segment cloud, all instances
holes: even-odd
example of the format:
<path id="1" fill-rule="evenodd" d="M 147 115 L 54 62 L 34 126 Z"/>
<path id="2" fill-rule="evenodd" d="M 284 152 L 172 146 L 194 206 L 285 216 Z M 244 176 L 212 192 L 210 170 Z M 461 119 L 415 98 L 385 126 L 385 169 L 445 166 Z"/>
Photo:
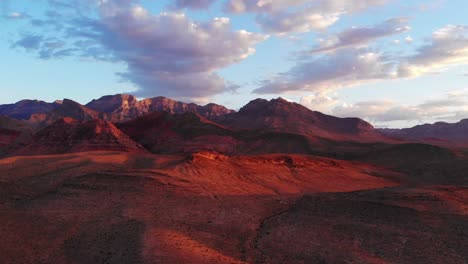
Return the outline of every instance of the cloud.
<path id="1" fill-rule="evenodd" d="M 344 102 L 336 92 L 330 91 L 324 91 L 305 96 L 300 99 L 301 104 L 313 110 L 341 117 L 358 117 L 375 124 L 386 126 L 390 125 L 396 121 L 400 124 L 409 123 L 433 122 L 442 120 L 457 121 L 468 118 L 468 89 L 461 89 L 448 92 L 431 99 L 426 100 L 419 104 L 413 105 L 405 105 L 393 100 L 373 100 L 357 102 L 353 104 Z"/>
<path id="2" fill-rule="evenodd" d="M 28 18 L 30 16 L 25 13 L 17 12 L 12 12 L 8 14 L 7 13 L 6 18 L 11 19 L 16 19 L 16 20 Z"/>
<path id="3" fill-rule="evenodd" d="M 286 11 L 277 13 L 273 16 L 267 15 L 257 17 L 257 22 L 259 22 L 265 32 L 281 35 L 289 33 L 302 33 L 325 29 L 337 22 L 339 19 L 340 14 L 338 13 L 324 14 L 312 12 L 310 8 L 308 8 L 295 12 L 290 12 Z"/>
<path id="4" fill-rule="evenodd" d="M 373 6 L 381 5 L 387 2 L 386 0 L 360 0 L 352 1 L 330 0 L 319 0 L 315 1 L 301 0 L 228 0 L 225 5 L 226 11 L 233 13 L 255 13 L 257 22 L 265 32 L 272 34 L 283 35 L 291 33 L 302 33 L 326 29 L 337 22 L 342 15 L 361 11 Z"/>
<path id="5" fill-rule="evenodd" d="M 408 25 L 408 19 L 404 18 L 394 18 L 385 21 L 379 24 L 367 27 L 354 27 L 346 29 L 331 37 L 326 40 L 322 40 L 320 45 L 311 50 L 311 53 L 328 52 L 347 47 L 362 47 L 377 39 L 394 35 L 409 31 L 411 29 Z"/>
<path id="6" fill-rule="evenodd" d="M 332 110 L 332 114 L 343 117 L 359 117 L 375 123 L 385 123 L 399 121 L 424 121 L 431 120 L 435 121 L 440 120 L 448 120 L 457 121 L 464 118 L 468 118 L 468 90 L 461 90 L 445 94 L 439 99 L 435 99 L 427 100 L 420 104 L 414 105 L 402 105 L 394 101 L 388 100 L 380 100 L 359 102 L 354 104 L 348 104 L 344 103 L 336 107 Z"/>
<path id="7" fill-rule="evenodd" d="M 405 31 L 405 26 L 399 27 L 398 23 L 394 24 L 396 20 L 389 20 L 380 25 L 392 24 L 392 26 L 378 26 L 386 29 L 381 31 L 367 29 L 363 31 L 358 30 L 363 36 L 354 40 L 353 33 L 351 36 L 343 37 L 337 42 L 329 44 L 324 44 L 322 49 L 315 49 L 313 53 L 306 52 L 297 58 L 296 65 L 286 72 L 279 74 L 272 79 L 262 81 L 260 86 L 252 92 L 259 94 L 276 94 L 296 92 L 318 92 L 326 90 L 333 90 L 385 80 L 408 78 L 414 78 L 428 74 L 438 73 L 453 66 L 468 64 L 468 26 L 460 26 L 448 25 L 434 32 L 431 38 L 413 54 L 408 55 L 388 54 L 377 51 L 369 47 L 361 47 L 355 43 L 362 43 L 371 39 L 389 32 L 398 31 Z M 353 28 L 342 32 L 354 32 Z M 319 51 L 328 51 L 323 54 Z"/>
<path id="8" fill-rule="evenodd" d="M 381 5 L 385 4 L 388 0 L 357 0 L 350 2 L 351 1 L 331 0 L 318 0 L 314 1 L 306 0 L 230 0 L 226 2 L 226 10 L 233 13 L 257 12 L 266 13 L 275 13 L 282 10 L 290 8 L 303 7 L 304 5 L 308 7 L 314 7 L 316 11 L 320 11 L 324 13 L 345 12 L 354 12 L 366 9 L 372 6 Z"/>
<path id="9" fill-rule="evenodd" d="M 64 25 L 63 31 L 66 37 L 57 38 L 64 40 L 67 44 L 51 42 L 46 43 L 46 39 L 52 39 L 57 36 L 39 39 L 29 48 L 36 48 L 43 58 L 48 58 L 59 55 L 79 56 L 109 61 L 124 62 L 127 66 L 127 71 L 119 74 L 123 78 L 137 85 L 140 89 L 135 93 L 142 96 L 163 95 L 179 98 L 184 97 L 206 97 L 232 90 L 233 85 L 218 75 L 216 71 L 242 61 L 256 52 L 255 45 L 265 40 L 267 36 L 242 30 L 233 30 L 229 18 L 216 18 L 206 22 L 200 22 L 194 21 L 182 13 L 174 12 L 166 12 L 154 15 L 141 6 L 134 4 L 132 0 L 109 1 L 98 1 L 99 18 L 76 16 L 71 19 L 65 18 L 56 22 Z M 23 40 L 17 45 L 26 47 L 29 42 Z"/>
<path id="10" fill-rule="evenodd" d="M 175 0 L 173 6 L 177 8 L 182 8 L 201 9 L 205 9 L 212 5 L 217 0 Z"/>
<path id="11" fill-rule="evenodd" d="M 77 49 L 64 48 L 66 45 L 66 43 L 56 38 L 45 38 L 44 36 L 36 35 L 26 35 L 21 38 L 11 45 L 12 48 L 21 48 L 27 51 L 32 52 L 37 52 L 40 59 L 46 59 L 64 57 L 71 56 Z"/>
<path id="12" fill-rule="evenodd" d="M 339 103 L 339 99 L 337 94 L 335 93 L 330 93 L 326 91 L 322 92 L 307 95 L 300 98 L 300 104 L 307 107 L 312 110 L 317 111 L 319 111 L 323 113 L 327 113 L 331 110 L 329 109 Z"/>
<path id="13" fill-rule="evenodd" d="M 378 53 L 371 52 L 365 49 L 341 49 L 333 53 L 322 56 L 312 56 L 298 62 L 297 65 L 285 73 L 280 74 L 272 80 L 267 80 L 263 81 L 262 86 L 253 91 L 254 93 L 261 94 L 276 94 L 290 92 L 297 92 L 312 91 L 317 92 L 329 90 L 333 90 L 349 86 L 353 86 L 378 80 L 391 78 L 395 74 L 394 70 L 395 66 L 393 62 L 388 62 Z"/>
<path id="14" fill-rule="evenodd" d="M 402 77 L 416 77 L 426 73 L 440 70 L 451 66 L 467 64 L 468 62 L 468 26 L 460 25 L 448 25 L 432 33 L 431 39 L 424 45 L 419 48 L 415 54 L 404 59 L 400 65 L 399 70 L 399 75 Z"/>
<path id="15" fill-rule="evenodd" d="M 199 23 L 193 21 L 181 13 L 164 13 L 154 16 L 141 7 L 135 6 L 128 10 L 118 11 L 114 14 L 104 17 L 94 28 L 94 32 L 98 34 L 93 38 L 107 49 L 113 52 L 117 58 L 128 63 L 128 73 L 124 75 L 129 80 L 139 85 L 143 89 L 138 93 L 168 93 L 172 96 L 209 96 L 227 91 L 225 82 L 215 71 L 241 61 L 255 53 L 254 46 L 265 39 L 263 35 L 242 31 L 232 31 L 229 18 L 216 18 L 209 22 Z"/>
<path id="16" fill-rule="evenodd" d="M 405 39 L 405 42 L 408 43 L 412 43 L 413 42 L 413 38 L 411 36 L 407 36 Z"/>
<path id="17" fill-rule="evenodd" d="M 25 36 L 24 36 L 13 44 L 12 47 L 15 48 L 19 47 L 23 48 L 27 50 L 36 50 L 40 48 L 44 39 L 42 36 L 34 35 L 27 35 Z"/>
<path id="18" fill-rule="evenodd" d="M 368 101 L 360 102 L 353 104 L 347 104 L 345 103 L 339 106 L 335 107 L 332 111 L 334 115 L 342 117 L 359 117 L 370 121 L 380 123 L 378 122 L 400 121 L 405 120 L 403 121 L 419 120 L 422 118 L 420 113 L 416 107 L 398 105 L 396 102 L 388 100 L 376 100 L 374 101 Z"/>

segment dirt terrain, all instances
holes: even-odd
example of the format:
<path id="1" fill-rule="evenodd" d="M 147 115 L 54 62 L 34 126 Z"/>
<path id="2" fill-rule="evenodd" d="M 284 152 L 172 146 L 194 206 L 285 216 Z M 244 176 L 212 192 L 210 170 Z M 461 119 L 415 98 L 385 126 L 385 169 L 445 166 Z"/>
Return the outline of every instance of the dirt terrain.
<path id="1" fill-rule="evenodd" d="M 467 188 L 442 186 L 426 187 L 397 187 L 406 184 L 406 175 L 383 168 L 362 163 L 299 155 L 226 156 L 210 152 L 200 152 L 188 156 L 98 151 L 46 156 L 11 157 L 0 160 L 0 233 L 2 237 L 0 248 L 3 263 L 428 263 L 465 263 L 467 256 Z"/>

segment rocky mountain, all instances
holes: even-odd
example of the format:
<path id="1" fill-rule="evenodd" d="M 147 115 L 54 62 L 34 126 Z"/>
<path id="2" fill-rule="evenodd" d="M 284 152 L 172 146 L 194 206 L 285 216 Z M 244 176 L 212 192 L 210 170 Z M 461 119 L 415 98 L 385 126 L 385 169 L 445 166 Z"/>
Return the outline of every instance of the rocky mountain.
<path id="1" fill-rule="evenodd" d="M 299 104 L 290 102 L 281 98 L 269 100 L 257 99 L 250 102 L 238 111 L 215 119 L 221 124 L 234 129 L 246 129 L 265 130 L 300 134 L 329 139 L 337 141 L 358 141 L 362 142 L 383 141 L 390 140 L 368 123 L 358 118 L 340 118 L 313 111 Z"/>
<path id="2" fill-rule="evenodd" d="M 0 115 L 0 148 L 7 146 L 16 142 L 26 140 L 31 137 L 32 133 L 32 129 L 26 121 L 13 119 L 6 116 Z"/>
<path id="3" fill-rule="evenodd" d="M 68 117 L 57 120 L 55 123 L 41 130 L 35 134 L 30 144 L 14 152 L 17 155 L 22 155 L 55 154 L 96 150 L 127 151 L 136 151 L 145 152 L 144 148 L 130 139 L 127 135 L 120 131 L 113 123 L 99 119 L 87 121 L 79 121 Z"/>
<path id="4" fill-rule="evenodd" d="M 163 98 L 140 100 L 127 95 L 102 98 L 87 106 L 68 100 L 47 113 L 33 114 L 29 122 L 0 116 L 0 147 L 0 239 L 1 263 L 306 263 L 465 263 L 468 258 L 467 214 L 468 210 L 468 151 L 387 138 L 367 123 L 357 118 L 339 118 L 322 114 L 282 99 L 252 101 L 236 113 L 222 114 L 224 107 L 208 104 L 203 112 L 199 107 Z M 33 139 L 18 145 L 18 133 L 31 125 L 35 125 Z"/>
<path id="5" fill-rule="evenodd" d="M 16 103 L 10 104 L 0 105 L 0 115 L 4 115 L 13 118 L 18 119 L 22 119 L 26 120 L 30 118 L 34 114 L 38 114 L 50 112 L 61 105 L 61 101 L 57 101 L 52 103 L 48 103 L 43 101 L 37 100 L 22 100 Z"/>
<path id="6" fill-rule="evenodd" d="M 233 133 L 219 125 L 209 121 L 198 114 L 189 112 L 181 114 L 173 114 L 166 112 L 154 112 L 117 125 L 119 128 L 133 139 L 141 144 L 151 151 L 158 153 L 167 153 L 188 152 L 200 150 L 216 150 L 220 152 L 232 152 L 232 148 L 236 145 L 232 137 Z"/>
<path id="7" fill-rule="evenodd" d="M 202 106 L 191 103 L 189 104 L 177 101 L 164 97 L 159 97 L 144 99 L 140 101 L 134 96 L 125 94 L 119 94 L 115 95 L 105 96 L 92 101 L 85 106 L 99 112 L 106 113 L 110 121 L 117 122 L 124 122 L 151 112 L 158 111 L 165 111 L 172 114 L 179 114 L 189 112 L 196 113 L 208 118 L 224 115 L 235 111 L 230 110 L 223 106 L 214 104 L 209 104 Z"/>
<path id="8" fill-rule="evenodd" d="M 301 105 L 279 98 L 268 101 L 263 99 L 252 100 L 237 113 L 215 103 L 203 106 L 183 103 L 162 96 L 139 101 L 133 95 L 110 95 L 93 101 L 84 106 L 67 98 L 55 109 L 47 113 L 33 114 L 29 121 L 37 129 L 44 128 L 63 118 L 70 118 L 80 121 L 100 119 L 119 123 L 119 127 L 133 139 L 154 153 L 183 153 L 201 150 L 217 151 L 226 154 L 300 153 L 304 154 L 327 153 L 333 156 L 337 153 L 355 152 L 356 146 L 344 146 L 338 142 L 386 142 L 390 140 L 364 121 L 357 118 L 339 118 L 312 111 Z"/>
<path id="9" fill-rule="evenodd" d="M 310 154 L 320 146 L 321 142 L 315 140 L 315 138 L 297 134 L 271 131 L 247 130 L 233 130 L 208 120 L 200 115 L 195 113 L 171 114 L 167 112 L 154 112 L 144 116 L 122 123 L 116 124 L 120 129 L 134 140 L 144 146 L 153 153 L 193 153 L 199 151 L 212 151 L 229 155 L 254 154 L 279 153 L 293 153 Z"/>
<path id="10" fill-rule="evenodd" d="M 52 124 L 56 121 L 65 118 L 70 118 L 75 119 L 79 121 L 88 121 L 100 118 L 105 119 L 105 115 L 93 110 L 86 107 L 72 100 L 68 99 L 64 99 L 58 107 L 51 111 L 47 113 L 33 114 L 29 121 L 39 127 L 44 127 Z"/>
<path id="11" fill-rule="evenodd" d="M 411 128 L 399 129 L 381 129 L 381 132 L 391 136 L 407 140 L 412 140 L 429 143 L 435 144 L 446 145 L 468 145 L 468 119 L 464 119 L 456 123 L 436 122 L 438 123 L 419 125 Z"/>
<path id="12" fill-rule="evenodd" d="M 206 118 L 213 118 L 235 112 L 223 106 L 211 103 L 203 106 L 192 103 L 185 103 L 173 100 L 162 96 L 138 100 L 135 96 L 126 94 L 112 95 L 104 96 L 98 99 L 93 100 L 84 106 L 78 103 L 68 99 L 52 103 L 48 103 L 37 100 L 23 100 L 14 104 L 0 105 L 0 115 L 8 116 L 12 118 L 30 120 L 34 123 L 38 123 L 43 125 L 49 125 L 60 118 L 69 117 L 80 120 L 90 120 L 95 118 L 99 118 L 114 122 L 124 122 L 151 112 L 158 111 L 164 111 L 174 114 L 189 112 L 197 113 Z"/>

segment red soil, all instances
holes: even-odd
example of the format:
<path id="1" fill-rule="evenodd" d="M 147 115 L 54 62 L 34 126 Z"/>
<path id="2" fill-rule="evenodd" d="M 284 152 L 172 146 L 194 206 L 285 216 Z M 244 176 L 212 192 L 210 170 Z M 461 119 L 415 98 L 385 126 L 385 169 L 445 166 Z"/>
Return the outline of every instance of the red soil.
<path id="1" fill-rule="evenodd" d="M 2 242 L 0 246 L 3 263 L 134 263 L 253 263 L 259 259 L 256 241 L 260 224 L 265 219 L 293 205 L 305 193 L 336 192 L 379 188 L 398 185 L 396 181 L 401 175 L 394 172 L 365 164 L 313 157 L 290 155 L 275 155 L 243 157 L 229 157 L 207 152 L 188 157 L 114 152 L 90 152 L 47 156 L 13 157 L 0 160 L 0 217 Z"/>

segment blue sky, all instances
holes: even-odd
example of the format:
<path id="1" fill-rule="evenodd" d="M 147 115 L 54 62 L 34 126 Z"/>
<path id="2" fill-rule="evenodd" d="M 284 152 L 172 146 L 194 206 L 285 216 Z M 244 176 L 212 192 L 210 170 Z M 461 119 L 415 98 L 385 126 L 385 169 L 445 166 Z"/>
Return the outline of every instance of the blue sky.
<path id="1" fill-rule="evenodd" d="M 2 75 L 0 104 L 12 103 L 25 98 L 53 101 L 57 99 L 68 98 L 84 103 L 104 95 L 120 93 L 133 93 L 139 97 L 166 96 L 176 99 L 201 103 L 214 102 L 235 109 L 258 97 L 267 98 L 283 97 L 302 104 L 312 109 L 339 116 L 359 116 L 380 127 L 405 127 L 421 123 L 443 121 L 453 122 L 468 117 L 468 19 L 466 15 L 468 4 L 464 1 L 433 0 L 426 1 L 366 0 L 349 1 L 327 0 L 178 0 L 171 1 L 128 0 L 3 0 L 1 4 L 0 67 Z"/>

